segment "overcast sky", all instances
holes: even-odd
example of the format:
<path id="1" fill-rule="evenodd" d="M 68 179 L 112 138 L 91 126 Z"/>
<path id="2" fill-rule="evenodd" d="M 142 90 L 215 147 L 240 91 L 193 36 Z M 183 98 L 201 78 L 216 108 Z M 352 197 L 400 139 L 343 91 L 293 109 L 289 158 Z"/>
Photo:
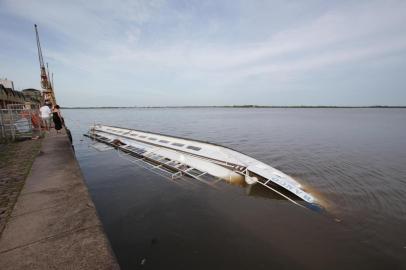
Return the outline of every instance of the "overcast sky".
<path id="1" fill-rule="evenodd" d="M 137 1 L 73 0 L 66 1 L 44 0 L 0 0 L 0 76 L 14 80 L 16 88 L 40 88 L 39 69 L 33 24 L 38 23 L 44 56 L 54 74 L 55 88 L 58 101 L 62 106 L 135 106 L 216 105 L 250 104 L 274 105 L 406 105 L 406 1 L 268 1 L 238 0 L 222 1 L 182 0 L 176 1 L 154 0 Z"/>

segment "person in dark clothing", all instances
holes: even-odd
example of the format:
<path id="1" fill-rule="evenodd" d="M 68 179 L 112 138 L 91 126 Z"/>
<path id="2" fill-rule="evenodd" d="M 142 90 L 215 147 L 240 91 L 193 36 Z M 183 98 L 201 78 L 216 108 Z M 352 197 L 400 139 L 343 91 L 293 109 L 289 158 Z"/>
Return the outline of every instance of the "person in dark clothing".
<path id="1" fill-rule="evenodd" d="M 53 120 L 55 128 L 57 132 L 58 134 L 62 128 L 63 124 L 62 121 L 62 117 L 60 111 L 60 107 L 59 105 L 55 105 L 52 111 L 53 116 Z"/>

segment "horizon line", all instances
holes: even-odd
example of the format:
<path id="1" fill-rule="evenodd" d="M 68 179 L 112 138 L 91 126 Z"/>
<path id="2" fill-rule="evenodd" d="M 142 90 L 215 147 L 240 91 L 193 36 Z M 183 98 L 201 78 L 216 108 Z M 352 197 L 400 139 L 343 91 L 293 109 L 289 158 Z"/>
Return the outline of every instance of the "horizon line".
<path id="1" fill-rule="evenodd" d="M 280 105 L 282 106 L 274 105 L 185 105 L 183 106 L 65 106 L 67 107 L 61 106 L 62 109 L 102 109 L 125 108 L 406 108 L 406 105 L 368 105 L 352 106 L 340 105 L 336 106 L 332 105 Z"/>

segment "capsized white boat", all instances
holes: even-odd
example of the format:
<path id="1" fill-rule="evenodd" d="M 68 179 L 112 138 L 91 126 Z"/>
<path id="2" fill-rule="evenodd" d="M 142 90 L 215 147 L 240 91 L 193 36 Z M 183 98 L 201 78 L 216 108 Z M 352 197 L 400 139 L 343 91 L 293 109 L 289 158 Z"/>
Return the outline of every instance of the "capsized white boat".
<path id="1" fill-rule="evenodd" d="M 172 179 L 176 179 L 179 176 L 186 175 L 206 183 L 211 184 L 221 179 L 231 183 L 252 185 L 257 184 L 262 185 L 297 205 L 313 208 L 320 208 L 318 202 L 314 196 L 305 190 L 303 186 L 296 180 L 282 172 L 266 164 L 244 154 L 226 147 L 205 142 L 178 137 L 137 130 L 97 124 L 90 128 L 89 132 L 85 135 L 93 139 L 114 147 L 140 160 L 155 165 L 154 167 L 169 173 Z"/>

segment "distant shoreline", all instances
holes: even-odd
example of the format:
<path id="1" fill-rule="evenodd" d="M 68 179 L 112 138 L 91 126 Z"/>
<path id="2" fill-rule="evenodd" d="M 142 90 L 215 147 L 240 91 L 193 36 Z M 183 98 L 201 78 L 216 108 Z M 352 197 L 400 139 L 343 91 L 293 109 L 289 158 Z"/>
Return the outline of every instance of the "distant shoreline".
<path id="1" fill-rule="evenodd" d="M 111 106 L 89 107 L 62 107 L 62 109 L 136 109 L 134 108 L 141 109 L 145 109 L 168 108 L 168 109 L 175 108 L 330 108 L 334 109 L 341 108 L 355 108 L 353 109 L 360 108 L 379 108 L 406 109 L 406 106 L 384 106 L 380 105 L 372 106 L 272 106 L 250 105 L 232 105 L 230 106 L 138 106 Z"/>

